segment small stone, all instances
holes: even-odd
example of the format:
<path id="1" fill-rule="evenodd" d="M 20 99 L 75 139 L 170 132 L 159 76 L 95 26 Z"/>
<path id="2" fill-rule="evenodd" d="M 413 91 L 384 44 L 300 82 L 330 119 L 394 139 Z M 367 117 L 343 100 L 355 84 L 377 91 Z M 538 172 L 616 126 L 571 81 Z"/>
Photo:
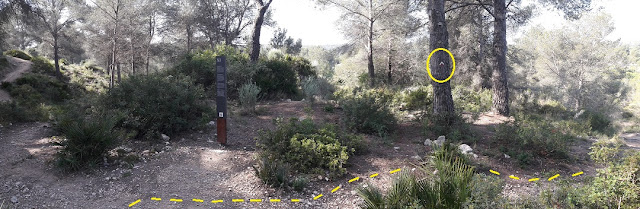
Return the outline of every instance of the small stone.
<path id="1" fill-rule="evenodd" d="M 400 148 L 401 147 L 394 147 L 394 150 L 398 151 Z"/>
<path id="2" fill-rule="evenodd" d="M 474 153 L 470 153 L 472 154 L 474 158 L 478 158 L 478 155 Z"/>
<path id="3" fill-rule="evenodd" d="M 322 180 L 322 176 L 320 175 L 318 175 L 318 179 L 321 180 Z"/>
<path id="4" fill-rule="evenodd" d="M 15 204 L 16 203 L 18 203 L 18 198 L 16 196 L 12 196 L 10 200 L 11 200 L 11 202 Z"/>
<path id="5" fill-rule="evenodd" d="M 422 160 L 422 158 L 418 155 L 414 155 L 416 156 L 412 156 L 412 159 L 418 160 Z"/>
<path id="6" fill-rule="evenodd" d="M 162 139 L 166 141 L 170 140 L 170 137 L 164 134 L 161 134 Z"/>
<path id="7" fill-rule="evenodd" d="M 350 195 L 355 195 L 358 193 L 354 190 L 353 189 L 350 193 L 352 194 Z"/>
<path id="8" fill-rule="evenodd" d="M 468 154 L 472 152 L 473 150 L 469 145 L 465 144 L 460 144 L 458 148 L 459 148 L 459 149 L 462 154 Z"/>
<path id="9" fill-rule="evenodd" d="M 504 153 L 504 157 L 508 159 L 511 158 L 509 155 L 505 154 Z"/>
<path id="10" fill-rule="evenodd" d="M 287 99 L 286 102 L 291 102 L 292 100 L 291 99 Z"/>
<path id="11" fill-rule="evenodd" d="M 426 139 L 424 142 L 424 146 L 431 146 L 433 142 L 429 139 Z"/>
<path id="12" fill-rule="evenodd" d="M 434 141 L 434 143 L 435 145 L 441 147 L 439 146 L 443 146 L 443 145 L 446 141 L 446 140 L 445 136 L 439 136 L 437 140 Z"/>
<path id="13" fill-rule="evenodd" d="M 206 124 L 209 126 L 216 126 L 216 122 L 215 121 L 211 121 Z"/>

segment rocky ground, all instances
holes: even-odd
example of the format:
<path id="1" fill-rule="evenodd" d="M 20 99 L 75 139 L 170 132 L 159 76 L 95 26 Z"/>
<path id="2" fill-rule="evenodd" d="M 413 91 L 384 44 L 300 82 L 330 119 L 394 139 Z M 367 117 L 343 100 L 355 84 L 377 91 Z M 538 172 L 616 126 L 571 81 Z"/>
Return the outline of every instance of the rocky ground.
<path id="1" fill-rule="evenodd" d="M 126 208 L 134 202 L 133 208 L 357 208 L 362 201 L 353 190 L 365 182 L 384 188 L 388 187 L 394 174 L 388 172 L 400 168 L 408 172 L 418 166 L 431 148 L 424 145 L 425 139 L 418 123 L 407 121 L 400 124 L 394 136 L 388 141 L 369 136 L 370 153 L 351 158 L 347 175 L 337 179 L 329 179 L 323 176 L 314 176 L 304 192 L 286 191 L 266 187 L 255 177 L 252 167 L 256 151 L 254 138 L 260 129 L 273 129 L 272 119 L 279 117 L 309 117 L 318 122 L 339 123 L 340 111 L 329 113 L 322 110 L 323 105 L 315 105 L 312 112 L 304 113 L 305 102 L 283 102 L 258 105 L 260 114 L 251 116 L 230 115 L 228 146 L 222 146 L 215 142 L 215 127 L 209 126 L 203 130 L 163 139 L 159 142 L 128 141 L 122 146 L 119 155 L 130 155 L 129 161 L 140 160 L 131 166 L 124 156 L 117 160 L 109 160 L 91 171 L 76 173 L 67 173 L 56 168 L 52 160 L 58 147 L 51 143 L 58 139 L 48 123 L 35 123 L 15 124 L 0 128 L 0 203 L 9 208 Z M 500 153 L 487 152 L 491 126 L 508 119 L 490 115 L 482 115 L 474 127 L 479 134 L 477 142 L 465 147 L 477 164 L 476 171 L 490 175 L 489 169 L 500 171 L 507 184 L 505 195 L 516 198 L 536 193 L 554 183 L 546 181 L 534 183 L 509 179 L 509 174 L 524 178 L 547 178 L 556 173 L 567 179 L 579 181 L 585 176 L 594 175 L 594 167 L 587 161 L 578 159 L 575 163 L 559 162 L 547 162 L 540 168 L 524 170 L 517 167 L 514 160 Z M 590 142 L 582 141 L 573 148 L 583 155 Z M 584 175 L 572 178 L 568 176 L 579 171 L 584 171 Z M 347 182 L 356 177 L 360 177 L 360 181 Z M 213 203 L 210 201 L 222 199 L 223 203 Z M 282 202 L 270 202 L 269 199 L 280 199 Z M 376 173 L 380 174 L 372 179 L 368 177 Z M 249 202 L 258 198 L 263 202 Z M 232 202 L 240 198 L 245 202 Z M 181 198 L 182 202 L 170 201 Z M 338 191 L 330 192 L 340 185 Z M 162 200 L 151 200 L 152 196 Z M 319 194 L 324 195 L 314 201 Z M 292 203 L 291 199 L 301 200 Z"/>

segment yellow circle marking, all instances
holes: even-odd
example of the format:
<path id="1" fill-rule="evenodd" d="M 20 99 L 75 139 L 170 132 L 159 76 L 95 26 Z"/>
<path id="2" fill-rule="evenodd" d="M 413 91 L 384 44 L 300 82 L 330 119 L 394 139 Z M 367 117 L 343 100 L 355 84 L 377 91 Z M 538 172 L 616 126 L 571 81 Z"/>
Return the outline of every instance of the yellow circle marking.
<path id="1" fill-rule="evenodd" d="M 455 59 L 451 52 L 448 50 L 444 48 L 438 48 L 434 50 L 429 54 L 426 64 L 426 69 L 430 78 L 436 82 L 441 83 L 443 83 L 449 81 L 452 77 L 455 71 Z M 430 71 L 429 66 L 431 56 L 436 52 L 441 50 L 447 52 L 450 56 L 452 58 L 453 64 L 452 70 L 450 75 L 449 76 L 449 77 L 443 80 L 439 80 L 433 77 Z"/>

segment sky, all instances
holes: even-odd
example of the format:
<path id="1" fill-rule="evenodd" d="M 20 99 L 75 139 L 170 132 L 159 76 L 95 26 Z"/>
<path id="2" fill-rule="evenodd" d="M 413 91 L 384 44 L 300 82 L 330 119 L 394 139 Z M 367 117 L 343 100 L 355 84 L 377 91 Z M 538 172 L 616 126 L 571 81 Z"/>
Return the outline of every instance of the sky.
<path id="1" fill-rule="evenodd" d="M 347 41 L 338 29 L 335 24 L 340 18 L 340 10 L 333 7 L 321 8 L 311 0 L 274 0 L 271 6 L 273 10 L 273 18 L 277 23 L 277 27 L 287 28 L 288 35 L 296 39 L 301 38 L 304 46 L 317 45 L 338 45 L 347 43 Z M 612 39 L 621 39 L 622 43 L 635 44 L 640 44 L 640 10 L 640 0 L 594 0 L 593 7 L 603 6 L 607 13 L 611 14 L 615 25 L 615 31 L 607 38 Z M 549 27 L 557 27 L 563 20 L 561 14 L 556 11 L 541 11 L 540 15 L 533 19 L 529 25 L 522 29 L 542 23 L 546 23 L 553 22 L 558 24 L 544 24 Z M 273 36 L 274 27 L 263 27 L 261 39 L 261 43 L 268 43 Z"/>

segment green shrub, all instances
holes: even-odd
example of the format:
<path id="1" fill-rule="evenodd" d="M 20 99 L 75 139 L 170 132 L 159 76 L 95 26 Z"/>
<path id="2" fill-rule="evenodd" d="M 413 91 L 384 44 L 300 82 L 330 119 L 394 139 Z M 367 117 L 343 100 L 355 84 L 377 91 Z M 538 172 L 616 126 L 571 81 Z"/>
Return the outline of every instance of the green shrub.
<path id="1" fill-rule="evenodd" d="M 468 166 L 461 159 L 451 155 L 447 154 L 439 158 L 434 158 L 434 164 L 438 172 L 432 179 L 427 178 L 423 178 L 417 174 L 404 172 L 400 173 L 395 179 L 391 187 L 384 196 L 379 189 L 371 184 L 366 187 L 359 187 L 357 191 L 360 197 L 364 198 L 364 204 L 360 206 L 363 208 L 435 208 L 439 209 L 452 208 L 462 208 L 466 205 L 472 194 L 472 187 L 473 167 Z M 432 169 L 424 167 L 422 175 L 428 175 Z"/>
<path id="2" fill-rule="evenodd" d="M 323 78 L 313 77 L 308 77 L 302 81 L 301 87 L 305 96 L 308 101 L 313 102 L 315 101 L 315 95 L 321 98 L 326 99 L 332 96 L 335 89 L 329 82 L 329 81 Z"/>
<path id="3" fill-rule="evenodd" d="M 9 50 L 4 52 L 3 54 L 6 55 L 18 58 L 25 60 L 31 60 L 32 58 L 31 56 L 24 52 L 20 50 L 12 49 L 14 50 Z"/>
<path id="4" fill-rule="evenodd" d="M 290 96 L 297 94 L 297 75 L 295 69 L 293 69 L 292 64 L 285 59 L 271 59 L 264 61 L 266 68 L 259 68 L 253 78 L 256 83 L 262 90 L 262 94 L 266 97 Z"/>
<path id="5" fill-rule="evenodd" d="M 557 183 L 557 187 L 550 189 L 546 189 L 541 192 L 539 198 L 540 203 L 539 207 L 554 208 L 590 208 L 585 191 L 584 187 L 576 186 L 573 184 L 569 184 L 566 182 Z M 599 207 L 592 207 L 595 208 L 601 208 Z"/>
<path id="6" fill-rule="evenodd" d="M 528 165 L 534 161 L 529 157 L 539 157 L 561 159 L 566 159 L 569 145 L 574 139 L 570 134 L 565 133 L 547 121 L 541 118 L 532 116 L 526 116 L 524 117 L 516 117 L 515 122 L 502 124 L 497 127 L 495 137 L 496 142 L 504 146 L 504 151 L 512 155 L 518 155 L 521 165 Z"/>
<path id="7" fill-rule="evenodd" d="M 44 57 L 38 57 L 33 57 L 32 62 L 32 71 L 37 74 L 47 75 L 56 76 L 57 72 L 55 71 L 55 67 L 51 60 L 48 59 Z"/>
<path id="8" fill-rule="evenodd" d="M 459 112 L 452 114 L 428 114 L 424 116 L 423 126 L 426 135 L 435 136 L 433 137 L 442 136 L 446 136 L 447 139 L 451 139 L 453 141 L 459 141 L 474 140 L 474 134 L 471 129 L 469 125 Z"/>
<path id="9" fill-rule="evenodd" d="M 615 130 L 612 125 L 611 121 L 607 116 L 603 114 L 598 112 L 589 111 L 586 113 L 588 120 L 588 124 L 590 125 L 591 129 L 592 130 L 609 136 L 613 136 L 615 134 Z"/>
<path id="10" fill-rule="evenodd" d="M 293 118 L 288 122 L 283 122 L 280 120 L 276 121 L 277 126 L 276 130 L 270 131 L 261 131 L 259 135 L 257 145 L 261 150 L 261 157 L 268 159 L 278 159 L 291 166 L 297 173 L 311 174 L 328 172 L 331 177 L 341 176 L 346 171 L 344 167 L 350 155 L 356 153 L 356 148 L 363 146 L 361 142 L 362 138 L 357 136 L 339 133 L 333 125 L 316 125 L 309 118 L 302 121 Z"/>
<path id="11" fill-rule="evenodd" d="M 283 188 L 287 186 L 290 182 L 289 178 L 290 174 L 290 166 L 278 160 L 266 157 L 263 157 L 258 160 L 258 165 L 253 167 L 256 176 L 260 179 L 266 184 L 273 187 L 278 187 Z"/>
<path id="12" fill-rule="evenodd" d="M 452 94 L 454 102 L 459 110 L 471 112 L 476 113 L 482 112 L 486 112 L 490 110 L 492 105 L 492 92 L 488 89 L 484 89 L 477 91 L 474 90 L 465 86 L 456 86 L 456 88 L 453 88 Z"/>
<path id="13" fill-rule="evenodd" d="M 487 209 L 502 208 L 507 203 L 507 199 L 501 196 L 501 194 L 505 185 L 504 181 L 498 177 L 494 176 L 488 176 L 484 174 L 477 174 L 473 176 L 472 183 L 473 187 L 472 188 L 470 199 L 470 208 Z"/>
<path id="14" fill-rule="evenodd" d="M 344 119 L 347 127 L 358 132 L 372 134 L 377 134 L 380 136 L 385 136 L 393 129 L 396 124 L 396 120 L 389 107 L 392 97 L 392 96 L 389 92 L 382 90 L 369 90 L 360 93 L 352 97 L 346 97 L 341 101 L 341 105 L 344 110 L 345 115 Z"/>
<path id="15" fill-rule="evenodd" d="M 10 101 L 5 101 L 7 102 L 0 102 L 0 124 L 3 124 L 17 122 L 24 122 L 33 121 L 34 119 L 34 115 L 32 115 L 28 109 L 18 104 L 14 101 L 8 102 Z"/>
<path id="16" fill-rule="evenodd" d="M 424 110 L 429 111 L 433 102 L 433 94 L 432 89 L 428 86 L 422 86 L 415 89 L 416 90 L 411 90 L 405 93 L 399 94 L 403 96 L 402 102 L 405 104 L 404 108 L 408 110 Z"/>
<path id="17" fill-rule="evenodd" d="M 252 112 L 254 112 L 258 97 L 258 95 L 260 92 L 260 88 L 256 85 L 252 83 L 247 83 L 240 88 L 239 93 L 239 99 L 241 106 L 248 110 Z"/>
<path id="18" fill-rule="evenodd" d="M 72 89 L 69 84 L 51 76 L 40 74 L 32 73 L 28 73 L 23 76 L 15 81 L 15 87 L 10 90 L 12 97 L 25 98 L 32 97 L 41 97 L 42 99 L 36 102 L 57 103 L 62 102 L 66 100 L 71 98 L 73 93 Z M 26 86 L 33 88 L 26 91 Z M 40 95 L 33 95 L 38 94 Z"/>
<path id="19" fill-rule="evenodd" d="M 74 121 L 63 121 L 56 127 L 64 136 L 66 139 L 58 143 L 62 148 L 56 155 L 58 165 L 65 168 L 75 171 L 92 166 L 100 162 L 108 151 L 118 145 L 118 135 L 113 131 L 117 118 L 111 117 L 101 117 L 93 119 Z"/>
<path id="20" fill-rule="evenodd" d="M 105 111 L 111 111 L 120 112 L 126 115 L 121 125 L 124 128 L 137 132 L 136 137 L 140 138 L 149 139 L 157 138 L 161 134 L 165 134 L 169 135 L 190 129 L 197 126 L 203 116 L 212 111 L 205 103 L 204 91 L 201 86 L 195 84 L 189 78 L 180 76 L 178 77 L 169 76 L 153 75 L 151 76 L 135 76 L 125 79 L 118 85 L 112 89 L 100 99 L 100 104 Z"/>
<path id="21" fill-rule="evenodd" d="M 335 109 L 333 105 L 326 105 L 328 106 L 324 106 L 323 109 L 325 112 L 333 113 Z"/>

